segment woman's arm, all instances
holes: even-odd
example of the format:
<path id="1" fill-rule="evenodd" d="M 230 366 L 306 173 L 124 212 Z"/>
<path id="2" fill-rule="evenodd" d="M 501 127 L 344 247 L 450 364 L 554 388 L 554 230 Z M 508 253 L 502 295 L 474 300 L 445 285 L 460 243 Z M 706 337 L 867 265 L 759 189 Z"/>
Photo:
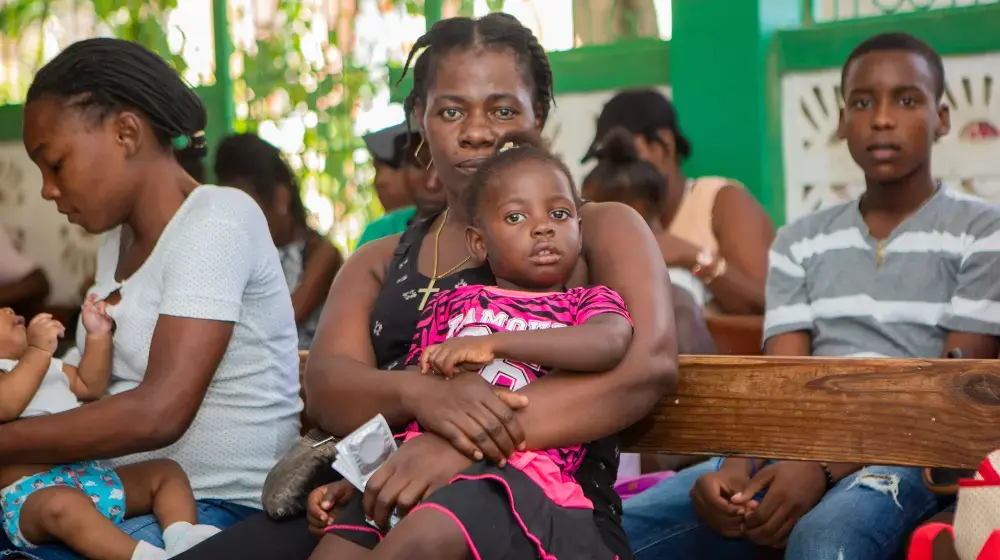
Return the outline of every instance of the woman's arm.
<path id="1" fill-rule="evenodd" d="M 322 313 L 306 367 L 304 378 L 308 416 L 329 433 L 340 436 L 346 435 L 380 412 L 392 426 L 412 420 L 413 414 L 403 406 L 401 395 L 407 380 L 420 374 L 415 372 L 382 371 L 377 369 L 369 331 L 370 314 L 381 288 L 384 275 L 400 236 L 396 235 L 368 243 L 349 258 L 333 281 Z"/>
<path id="2" fill-rule="evenodd" d="M 325 239 L 318 235 L 313 235 L 309 242 L 310 246 L 309 257 L 307 261 L 299 284 L 291 295 L 296 324 L 309 318 L 318 306 L 322 304 L 329 290 L 333 280 L 343 263 L 343 258 L 339 250 Z"/>
<path id="3" fill-rule="evenodd" d="M 642 418 L 663 395 L 673 390 L 677 369 L 677 354 L 669 277 L 656 241 L 647 224 L 633 209 L 618 203 L 588 203 L 581 208 L 584 237 L 584 253 L 589 273 L 586 283 L 605 286 L 619 293 L 630 311 L 634 328 L 631 345 L 621 363 L 611 371 L 584 376 L 554 372 L 530 384 L 520 392 L 528 397 L 530 405 L 516 413 L 521 425 L 526 428 L 527 444 L 531 450 L 577 444 L 617 433 Z"/>
<path id="4" fill-rule="evenodd" d="M 154 331 L 145 378 L 136 388 L 61 414 L 23 419 L 0 426 L 0 464 L 31 463 L 55 464 L 92 459 L 105 459 L 162 448 L 178 440 L 188 428 L 200 406 L 214 373 L 224 354 L 233 330 L 233 323 L 160 315 Z"/>
<path id="5" fill-rule="evenodd" d="M 728 185 L 718 191 L 713 210 L 713 228 L 719 244 L 719 255 L 727 260 L 726 272 L 707 285 L 718 305 L 724 312 L 732 314 L 763 314 L 765 307 L 765 286 L 768 264 L 768 251 L 775 235 L 775 230 L 769 217 L 761 206 L 746 189 Z"/>

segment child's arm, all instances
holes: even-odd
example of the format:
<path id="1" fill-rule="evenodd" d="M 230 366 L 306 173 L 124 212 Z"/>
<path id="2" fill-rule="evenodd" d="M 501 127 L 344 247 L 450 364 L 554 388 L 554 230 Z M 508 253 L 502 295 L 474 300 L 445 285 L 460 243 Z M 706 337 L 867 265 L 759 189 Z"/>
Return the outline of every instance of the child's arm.
<path id="1" fill-rule="evenodd" d="M 613 369 L 624 356 L 632 336 L 632 327 L 628 313 L 622 300 L 615 292 L 603 287 L 587 289 L 581 297 L 576 314 L 579 325 L 539 330 L 501 332 L 485 336 L 455 337 L 427 349 L 421 361 L 422 371 L 432 370 L 447 377 L 459 373 L 463 363 L 468 365 L 463 369 L 475 369 L 496 359 L 505 359 L 542 365 L 556 369 L 584 372 L 598 372 Z"/>
<path id="2" fill-rule="evenodd" d="M 49 314 L 40 314 L 32 319 L 27 331 L 28 347 L 24 354 L 13 369 L 5 374 L 0 374 L 0 422 L 7 422 L 17 419 L 25 410 L 38 390 L 49 368 L 58 340 L 64 333 L 64 327 Z"/>
<path id="3" fill-rule="evenodd" d="M 583 325 L 542 330 L 501 332 L 486 337 L 496 359 L 504 359 L 542 365 L 560 370 L 584 372 L 599 372 L 611 370 L 620 362 L 627 349 L 632 337 L 632 324 L 620 314 L 607 312 L 591 317 Z"/>
<path id="4" fill-rule="evenodd" d="M 111 331 L 113 324 L 112 319 L 107 315 L 105 302 L 96 302 L 96 296 L 92 295 L 85 301 L 82 311 L 82 323 L 87 332 L 86 339 L 79 366 L 75 367 L 64 364 L 63 369 L 70 381 L 70 388 L 78 399 L 82 401 L 97 400 L 106 394 L 110 380 L 113 342 Z"/>

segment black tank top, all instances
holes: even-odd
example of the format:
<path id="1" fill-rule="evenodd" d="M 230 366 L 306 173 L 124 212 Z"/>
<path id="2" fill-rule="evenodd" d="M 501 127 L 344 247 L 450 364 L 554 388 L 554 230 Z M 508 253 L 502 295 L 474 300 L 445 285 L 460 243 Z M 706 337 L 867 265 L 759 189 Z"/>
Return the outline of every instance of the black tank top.
<path id="1" fill-rule="evenodd" d="M 418 273 L 418 256 L 423 242 L 437 216 L 413 221 L 403 233 L 386 272 L 382 288 L 373 306 L 369 326 L 377 367 L 384 370 L 403 370 L 421 313 L 418 306 L 423 296 L 418 290 L 427 286 L 431 278 Z M 627 539 L 621 525 L 621 500 L 613 488 L 619 464 L 618 436 L 610 436 L 586 445 L 587 451 L 575 477 L 588 498 L 593 502 L 595 521 L 607 546 L 622 560 L 633 559 Z M 445 290 L 467 285 L 495 285 L 495 278 L 487 265 L 459 271 L 436 282 L 435 287 Z"/>

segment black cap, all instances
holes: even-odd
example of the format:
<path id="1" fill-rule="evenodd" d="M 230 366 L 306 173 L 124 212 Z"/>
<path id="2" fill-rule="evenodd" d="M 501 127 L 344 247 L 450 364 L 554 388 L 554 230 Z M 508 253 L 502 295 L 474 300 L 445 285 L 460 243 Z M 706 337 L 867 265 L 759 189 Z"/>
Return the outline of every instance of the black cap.
<path id="1" fill-rule="evenodd" d="M 658 91 L 650 89 L 638 89 L 619 92 L 605 104 L 597 121 L 595 138 L 581 161 L 583 163 L 595 156 L 600 147 L 600 142 L 612 128 L 620 126 L 635 134 L 642 134 L 648 138 L 654 138 L 658 130 L 669 130 L 675 137 L 677 152 L 681 158 L 685 158 L 691 153 L 691 145 L 687 138 L 681 133 L 675 109 L 671 101 Z"/>
<path id="2" fill-rule="evenodd" d="M 419 130 L 415 122 L 411 120 L 408 136 L 407 126 L 405 122 L 361 136 L 374 160 L 398 169 L 404 164 L 404 149 L 411 140 L 411 135 L 419 143 Z M 415 149 L 416 145 L 411 147 Z"/>

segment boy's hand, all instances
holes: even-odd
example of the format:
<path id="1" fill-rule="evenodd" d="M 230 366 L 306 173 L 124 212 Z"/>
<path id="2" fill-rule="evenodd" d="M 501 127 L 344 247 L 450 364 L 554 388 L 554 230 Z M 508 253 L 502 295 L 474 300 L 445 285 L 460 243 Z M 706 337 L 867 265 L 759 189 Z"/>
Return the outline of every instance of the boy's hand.
<path id="1" fill-rule="evenodd" d="M 28 344 L 51 354 L 55 352 L 58 344 L 58 340 L 64 336 L 65 332 L 65 327 L 50 314 L 46 313 L 42 313 L 34 317 L 30 322 L 27 328 L 27 336 Z"/>
<path id="2" fill-rule="evenodd" d="M 343 507 L 358 492 L 346 479 L 314 489 L 307 498 L 307 518 L 310 532 L 317 537 L 323 536 L 326 527 L 333 523 L 334 517 L 327 513 L 335 507 Z"/>
<path id="3" fill-rule="evenodd" d="M 744 520 L 745 536 L 759 545 L 784 548 L 788 538 L 797 521 L 814 507 L 822 498 L 826 491 L 826 478 L 822 467 L 818 463 L 787 461 L 780 461 L 760 469 L 749 483 L 731 498 L 733 504 L 749 506 Z M 759 504 L 755 504 L 753 497 L 765 488 L 767 492 Z"/>
<path id="4" fill-rule="evenodd" d="M 108 305 L 106 301 L 97 301 L 96 293 L 88 296 L 83 305 L 82 312 L 82 323 L 88 335 L 106 335 L 111 333 L 114 322 L 112 318 L 107 314 L 107 309 Z"/>
<path id="5" fill-rule="evenodd" d="M 423 351 L 420 360 L 420 367 L 422 374 L 432 373 L 450 378 L 464 371 L 476 371 L 495 360 L 494 350 L 491 337 L 487 336 L 468 336 L 451 338 L 440 344 L 430 346 Z"/>
<path id="6" fill-rule="evenodd" d="M 724 536 L 730 538 L 742 537 L 745 511 L 744 506 L 731 503 L 730 498 L 744 489 L 751 482 L 748 473 L 723 468 L 717 471 L 709 472 L 700 476 L 691 491 L 692 506 L 696 514 L 708 525 Z"/>

